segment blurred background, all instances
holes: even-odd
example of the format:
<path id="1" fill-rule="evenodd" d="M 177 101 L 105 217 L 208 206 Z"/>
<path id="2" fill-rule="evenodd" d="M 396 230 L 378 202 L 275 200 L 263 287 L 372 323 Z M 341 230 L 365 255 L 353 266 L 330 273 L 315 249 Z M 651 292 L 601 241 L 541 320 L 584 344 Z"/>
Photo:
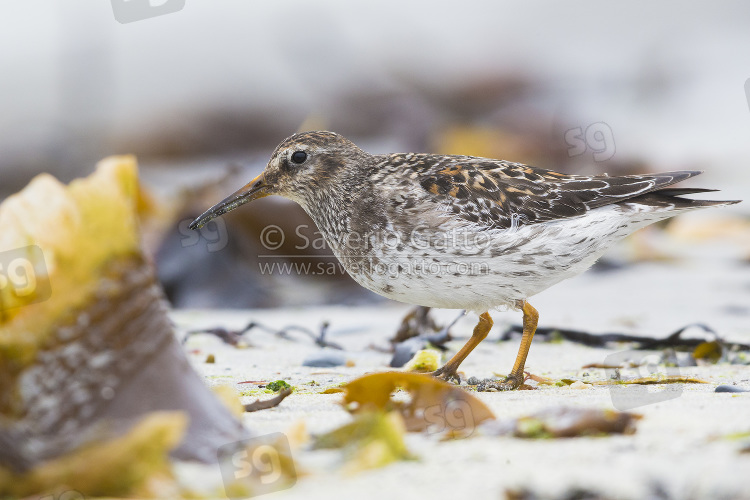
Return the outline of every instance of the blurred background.
<path id="1" fill-rule="evenodd" d="M 268 307 L 315 304 L 357 304 L 383 300 L 358 286 L 340 271 L 307 215 L 295 204 L 272 196 L 207 225 L 200 234 L 187 230 L 188 221 L 260 173 L 277 143 L 298 130 L 326 129 L 341 133 L 372 153 L 412 151 L 490 156 L 568 172 L 619 174 L 697 168 L 707 172 L 685 185 L 721 188 L 720 199 L 747 199 L 750 185 L 750 3 L 739 1 L 703 3 L 674 1 L 617 3 L 536 1 L 398 2 L 190 0 L 135 0 L 27 0 L 0 4 L 0 200 L 20 189 L 35 175 L 48 171 L 64 182 L 91 173 L 97 161 L 112 154 L 137 154 L 144 188 L 143 220 L 145 244 L 155 260 L 164 286 L 175 307 Z M 638 260 L 665 260 L 709 236 L 732 242 L 732 251 L 717 249 L 714 255 L 747 265 L 750 260 L 749 202 L 716 213 L 667 224 L 636 235 L 610 254 L 596 270 L 604 273 Z"/>

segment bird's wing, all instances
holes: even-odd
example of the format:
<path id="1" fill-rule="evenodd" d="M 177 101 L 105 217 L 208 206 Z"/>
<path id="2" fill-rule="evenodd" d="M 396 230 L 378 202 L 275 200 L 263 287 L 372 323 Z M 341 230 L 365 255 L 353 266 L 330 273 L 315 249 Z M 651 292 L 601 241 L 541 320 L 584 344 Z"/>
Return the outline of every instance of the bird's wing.
<path id="1" fill-rule="evenodd" d="M 516 163 L 466 156 L 444 156 L 409 154 L 400 155 L 388 156 L 390 166 L 401 171 L 400 178 L 410 177 L 412 186 L 416 180 L 421 189 L 422 200 L 441 205 L 448 213 L 488 228 L 505 228 L 579 216 L 595 208 L 631 199 L 660 189 L 698 174 L 700 171 L 683 171 L 654 174 L 611 177 L 606 175 L 591 176 L 569 175 Z"/>

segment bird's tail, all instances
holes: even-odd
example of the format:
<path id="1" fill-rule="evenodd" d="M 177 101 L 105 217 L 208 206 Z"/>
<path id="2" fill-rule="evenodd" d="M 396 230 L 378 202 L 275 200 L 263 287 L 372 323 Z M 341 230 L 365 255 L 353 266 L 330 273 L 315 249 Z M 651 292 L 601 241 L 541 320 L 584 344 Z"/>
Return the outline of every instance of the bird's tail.
<path id="1" fill-rule="evenodd" d="M 647 194 L 646 197 L 653 197 L 673 205 L 678 208 L 722 207 L 720 206 L 735 205 L 743 200 L 694 200 L 690 198 L 682 198 L 685 194 L 712 193 L 718 191 L 718 189 L 692 188 L 664 188 Z"/>
<path id="2" fill-rule="evenodd" d="M 715 189 L 697 188 L 663 188 L 645 194 L 629 200 L 656 206 L 661 205 L 668 206 L 674 209 L 683 209 L 722 206 L 734 205 L 741 202 L 743 200 L 698 200 L 687 198 L 681 196 L 709 192 L 715 192 L 719 191 Z"/>

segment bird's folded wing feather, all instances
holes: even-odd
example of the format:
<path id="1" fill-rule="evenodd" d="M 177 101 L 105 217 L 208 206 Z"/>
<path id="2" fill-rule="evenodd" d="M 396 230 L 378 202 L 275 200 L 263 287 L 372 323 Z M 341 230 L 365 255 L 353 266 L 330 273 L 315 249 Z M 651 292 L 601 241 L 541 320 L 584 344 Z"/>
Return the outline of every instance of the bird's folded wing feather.
<path id="1" fill-rule="evenodd" d="M 411 179 L 419 184 L 420 201 L 439 205 L 449 213 L 481 226 L 496 229 L 580 216 L 595 208 L 635 198 L 697 175 L 700 171 L 683 171 L 654 174 L 611 177 L 606 175 L 594 176 L 569 175 L 516 163 L 464 156 L 409 155 L 389 155 L 390 167 L 411 170 Z"/>

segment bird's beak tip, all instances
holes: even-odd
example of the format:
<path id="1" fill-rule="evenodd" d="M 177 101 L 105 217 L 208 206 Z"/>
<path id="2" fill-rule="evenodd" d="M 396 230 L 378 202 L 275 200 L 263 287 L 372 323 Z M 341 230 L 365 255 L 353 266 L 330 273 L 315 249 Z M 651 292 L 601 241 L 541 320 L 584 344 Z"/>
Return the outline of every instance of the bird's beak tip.
<path id="1" fill-rule="evenodd" d="M 244 204 L 254 200 L 269 195 L 264 190 L 266 186 L 263 174 L 260 174 L 249 183 L 237 191 L 209 209 L 188 225 L 189 229 L 194 230 L 198 230 L 211 220 L 224 214 Z"/>

